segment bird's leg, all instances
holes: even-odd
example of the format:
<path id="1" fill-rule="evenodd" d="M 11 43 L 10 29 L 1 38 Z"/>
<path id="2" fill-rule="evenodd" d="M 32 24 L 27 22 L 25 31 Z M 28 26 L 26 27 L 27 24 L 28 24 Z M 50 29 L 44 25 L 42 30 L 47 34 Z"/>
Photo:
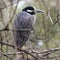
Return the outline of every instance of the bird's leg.
<path id="1" fill-rule="evenodd" d="M 14 59 L 19 60 L 20 56 L 19 53 L 21 53 L 17 50 L 17 46 L 15 46 L 15 48 L 16 58 Z"/>

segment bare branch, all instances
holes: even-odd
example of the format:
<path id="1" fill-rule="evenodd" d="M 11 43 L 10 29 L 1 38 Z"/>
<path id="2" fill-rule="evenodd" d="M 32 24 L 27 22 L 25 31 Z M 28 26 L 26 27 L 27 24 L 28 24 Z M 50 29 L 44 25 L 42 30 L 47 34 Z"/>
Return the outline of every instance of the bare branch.
<path id="1" fill-rule="evenodd" d="M 10 57 L 6 54 L 4 54 L 1 50 L 0 53 L 10 59 L 13 59 Z"/>
<path id="2" fill-rule="evenodd" d="M 46 56 L 48 54 L 44 55 L 44 53 L 49 53 L 50 54 L 60 50 L 60 47 L 57 48 L 55 48 L 48 50 L 38 51 L 32 50 L 34 51 L 28 51 L 18 48 L 17 48 L 20 52 L 12 53 L 5 53 L 3 54 L 9 55 L 20 54 L 21 51 L 22 52 L 23 52 L 27 54 L 28 54 L 34 58 L 36 58 L 36 56 L 35 56 L 31 53 L 43 54 L 39 56 L 42 58 L 41 56 Z M 13 45 L 2 42 L 0 42 L 0 44 L 7 45 L 14 48 L 16 47 Z"/>

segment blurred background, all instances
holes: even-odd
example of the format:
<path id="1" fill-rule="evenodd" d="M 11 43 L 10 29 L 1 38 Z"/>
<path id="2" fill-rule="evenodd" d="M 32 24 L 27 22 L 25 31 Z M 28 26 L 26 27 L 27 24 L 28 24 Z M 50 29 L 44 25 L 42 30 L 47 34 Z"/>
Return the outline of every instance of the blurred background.
<path id="1" fill-rule="evenodd" d="M 45 13 L 41 14 L 38 14 L 40 13 L 36 14 L 36 18 L 37 17 L 34 27 L 34 30 L 29 39 L 30 40 L 26 42 L 26 44 L 23 49 L 27 49 L 27 50 L 31 49 L 29 50 L 42 51 L 47 50 L 60 47 L 60 0 L 0 0 L 0 51 L 4 52 L 5 53 L 10 53 L 14 52 L 14 48 L 11 47 L 7 45 L 8 44 L 14 45 L 12 44 L 14 44 L 13 40 L 13 36 L 12 31 L 8 30 L 4 30 L 5 28 L 12 29 L 13 27 L 13 23 L 16 16 L 19 12 L 21 12 L 22 9 L 27 6 L 33 6 L 37 8 L 35 9 L 41 9 L 45 11 L 47 13 L 43 14 Z M 47 54 L 45 59 L 42 60 L 59 60 L 60 60 L 60 50 L 59 52 L 60 48 L 57 52 L 51 53 L 48 55 Z M 1 53 L 0 54 L 0 60 L 10 60 L 9 57 L 5 56 Z M 8 55 L 12 58 L 13 58 L 14 55 Z M 7 44 L 3 44 L 6 43 L 7 43 Z M 51 21 L 52 19 L 52 23 Z M 39 59 L 41 60 L 43 59 Z M 5 43 L 2 43 L 3 42 Z"/>

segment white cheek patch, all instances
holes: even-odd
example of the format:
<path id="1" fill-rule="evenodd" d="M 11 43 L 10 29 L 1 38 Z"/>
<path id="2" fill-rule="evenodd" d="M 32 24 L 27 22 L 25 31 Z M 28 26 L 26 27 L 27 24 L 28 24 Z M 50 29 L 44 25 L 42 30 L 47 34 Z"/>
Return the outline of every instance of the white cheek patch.
<path id="1" fill-rule="evenodd" d="M 27 12 L 32 12 L 32 10 L 27 10 Z"/>

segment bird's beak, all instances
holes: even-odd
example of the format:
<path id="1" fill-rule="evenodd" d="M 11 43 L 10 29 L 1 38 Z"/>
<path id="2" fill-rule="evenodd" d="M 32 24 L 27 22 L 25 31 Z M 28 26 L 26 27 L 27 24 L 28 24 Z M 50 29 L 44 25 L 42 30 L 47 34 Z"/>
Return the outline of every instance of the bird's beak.
<path id="1" fill-rule="evenodd" d="M 45 13 L 45 11 L 37 9 L 36 11 L 35 9 L 35 12 L 40 13 Z"/>

